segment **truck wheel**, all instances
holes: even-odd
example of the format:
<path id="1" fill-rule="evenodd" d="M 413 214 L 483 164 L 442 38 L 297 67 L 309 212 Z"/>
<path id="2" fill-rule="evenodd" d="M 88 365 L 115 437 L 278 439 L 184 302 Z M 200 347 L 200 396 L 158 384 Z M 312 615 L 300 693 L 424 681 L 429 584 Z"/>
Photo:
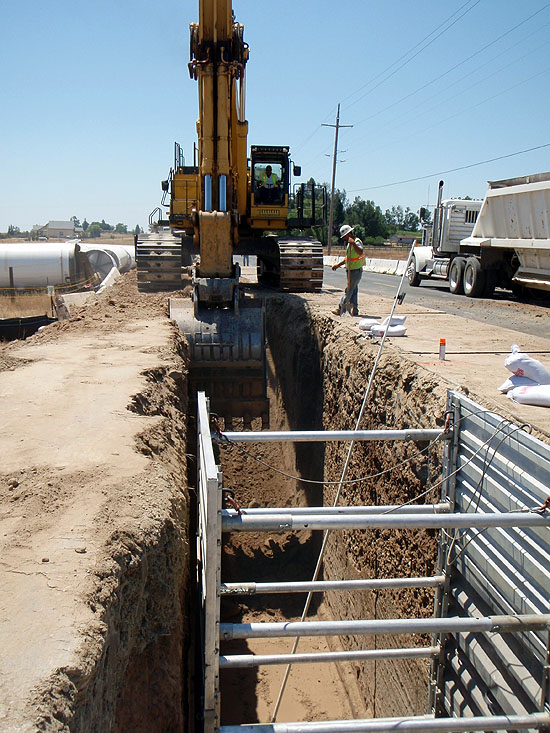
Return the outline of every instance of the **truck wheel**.
<path id="1" fill-rule="evenodd" d="M 414 287 L 418 287 L 420 284 L 420 278 L 417 271 L 417 266 L 416 259 L 413 255 L 407 271 L 407 279 L 410 286 Z"/>
<path id="2" fill-rule="evenodd" d="M 485 286 L 485 274 L 478 259 L 474 257 L 469 257 L 466 261 L 463 278 L 464 294 L 469 297 L 479 297 L 483 294 Z"/>
<path id="3" fill-rule="evenodd" d="M 463 278 L 466 261 L 464 257 L 456 257 L 451 262 L 449 270 L 449 288 L 451 293 L 460 295 L 464 293 L 464 287 Z"/>

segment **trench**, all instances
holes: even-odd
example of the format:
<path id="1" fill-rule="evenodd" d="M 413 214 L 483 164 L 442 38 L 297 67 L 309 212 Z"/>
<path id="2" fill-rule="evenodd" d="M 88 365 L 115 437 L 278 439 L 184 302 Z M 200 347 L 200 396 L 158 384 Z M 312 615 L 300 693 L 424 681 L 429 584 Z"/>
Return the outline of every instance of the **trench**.
<path id="1" fill-rule="evenodd" d="M 195 484 L 195 430 L 185 370 L 176 374 L 151 374 L 148 391 L 136 398 L 134 409 L 145 414 L 158 414 L 165 418 L 155 433 L 143 437 L 142 450 L 163 463 L 179 497 L 159 536 L 137 548 L 124 562 L 119 582 L 118 609 L 107 622 L 109 634 L 100 674 L 102 690 L 114 685 L 110 728 L 115 731 L 200 730 L 200 674 L 197 663 L 198 605 L 194 584 Z M 268 297 L 267 310 L 270 429 L 353 429 L 376 350 L 369 342 L 355 343 L 348 333 L 338 332 L 330 318 L 312 311 L 299 296 Z M 429 664 L 423 660 L 404 660 L 294 666 L 277 721 L 375 717 L 426 713 Z M 336 487 L 320 483 L 339 479 L 348 443 L 283 443 L 222 447 L 220 456 L 225 486 L 232 488 L 240 506 L 288 506 L 332 504 Z M 352 531 L 332 532 L 326 550 L 321 578 L 334 579 L 430 575 L 435 571 L 436 543 L 434 531 Z M 424 491 L 441 470 L 441 450 L 422 443 L 370 444 L 356 444 L 350 464 L 348 479 L 374 475 L 393 467 L 392 471 L 364 482 L 345 484 L 341 504 L 390 504 L 408 501 Z M 222 579 L 227 582 L 311 580 L 322 538 L 320 531 L 299 533 L 223 535 Z M 362 428 L 440 427 L 444 424 L 445 391 L 428 375 L 390 350 L 382 359 Z M 413 590 L 315 594 L 307 619 L 389 618 L 433 615 L 433 590 Z M 221 672 L 222 725 L 268 722 L 285 668 L 277 667 Z M 244 597 L 222 602 L 222 621 L 297 620 L 302 612 L 305 594 Z M 301 643 L 300 652 L 365 648 L 364 640 L 346 637 Z M 372 637 L 366 648 L 422 645 L 427 639 Z M 258 653 L 262 649 L 245 641 L 223 646 L 222 653 Z M 290 652 L 292 640 L 269 640 L 268 653 Z M 124 669 L 123 683 L 113 681 L 112 664 Z M 427 494 L 419 502 L 437 500 L 438 496 Z M 185 346 L 180 342 L 180 356 L 185 362 Z"/>
<path id="2" fill-rule="evenodd" d="M 353 429 L 376 351 L 372 345 L 360 346 L 334 333 L 334 321 L 310 312 L 305 301 L 294 295 L 268 299 L 270 430 Z M 339 719 L 427 713 L 428 664 L 424 659 L 354 663 L 296 665 L 291 672 L 277 721 Z M 321 484 L 321 480 L 338 481 L 348 447 L 347 443 L 265 444 L 221 447 L 221 462 L 225 485 L 232 488 L 241 507 L 332 505 L 336 486 Z M 322 579 L 345 579 L 431 575 L 434 571 L 437 550 L 434 531 L 332 531 L 324 558 Z M 390 504 L 408 501 L 422 492 L 441 472 L 441 449 L 424 443 L 359 444 L 354 447 L 348 479 L 375 474 L 397 466 L 393 471 L 369 481 L 344 486 L 342 504 Z M 222 578 L 226 582 L 311 580 L 322 542 L 322 532 L 274 534 L 235 534 L 223 537 Z M 422 376 L 414 365 L 400 362 L 394 351 L 381 361 L 372 399 L 361 428 L 442 427 L 444 420 L 444 395 L 430 378 Z M 430 616 L 433 612 L 433 590 L 416 590 L 314 594 L 307 620 Z M 221 676 L 222 724 L 270 722 L 285 666 L 226 671 Z M 279 594 L 222 600 L 222 621 L 243 622 L 300 620 L 306 594 Z M 284 653 L 291 651 L 292 639 L 224 643 L 221 654 Z M 332 651 L 364 648 L 366 639 L 301 639 L 299 651 Z M 390 648 L 428 644 L 428 638 L 383 637 L 369 639 L 365 648 Z M 420 498 L 419 503 L 439 499 L 434 493 Z"/>

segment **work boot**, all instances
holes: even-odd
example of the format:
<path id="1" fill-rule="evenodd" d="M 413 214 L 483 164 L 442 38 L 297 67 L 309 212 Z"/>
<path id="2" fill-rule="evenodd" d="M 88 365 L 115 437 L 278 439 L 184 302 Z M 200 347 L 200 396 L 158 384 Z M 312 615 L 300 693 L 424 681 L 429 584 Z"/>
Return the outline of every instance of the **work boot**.
<path id="1" fill-rule="evenodd" d="M 333 311 L 331 311 L 333 315 L 340 316 L 341 314 L 339 309 Z"/>
<path id="2" fill-rule="evenodd" d="M 358 309 L 353 309 L 351 313 L 352 316 L 357 317 L 359 316 L 359 312 Z"/>

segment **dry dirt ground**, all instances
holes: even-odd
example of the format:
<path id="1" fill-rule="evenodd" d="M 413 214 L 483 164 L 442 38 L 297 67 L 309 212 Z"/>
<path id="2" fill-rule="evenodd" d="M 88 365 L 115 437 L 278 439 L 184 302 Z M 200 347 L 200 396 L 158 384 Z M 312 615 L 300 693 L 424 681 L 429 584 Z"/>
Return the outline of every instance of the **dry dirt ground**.
<path id="1" fill-rule="evenodd" d="M 167 316 L 167 294 L 138 294 L 134 273 L 122 277 L 113 288 L 74 310 L 70 321 L 55 324 L 24 342 L 3 344 L 0 349 L 0 393 L 2 400 L 2 465 L 0 479 L 0 728 L 4 731 L 51 730 L 100 730 L 86 721 L 102 719 L 110 724 L 103 729 L 139 730 L 139 711 L 121 720 L 109 689 L 121 690 L 129 666 L 128 652 L 103 690 L 96 691 L 83 719 L 74 716 L 89 687 L 101 685 L 99 675 L 108 662 L 102 656 L 110 630 L 108 615 L 117 603 L 122 571 L 130 573 L 143 551 L 159 541 L 167 525 L 175 524 L 179 536 L 189 541 L 189 497 L 183 448 L 185 400 L 175 397 L 185 389 L 185 343 Z M 535 355 L 550 354 L 550 332 L 531 338 L 513 332 L 442 315 L 435 320 L 427 309 L 409 308 L 408 338 L 388 344 L 389 353 L 426 372 L 440 389 L 458 386 L 491 407 L 534 424 L 543 440 L 550 434 L 550 410 L 513 405 L 495 391 L 504 378 L 503 354 L 520 336 L 523 349 Z M 307 718 L 353 717 L 356 702 L 346 699 L 340 679 L 310 675 L 304 666 L 296 672 L 300 679 L 287 719 L 297 715 Z M 329 291 L 307 298 L 306 308 L 320 316 L 341 351 L 374 348 L 360 336 L 355 319 L 330 316 L 339 295 Z M 296 539 L 278 537 L 277 544 L 263 545 L 262 554 L 279 562 L 281 545 L 290 563 L 310 540 L 307 536 Z M 289 498 L 286 488 L 280 498 L 265 494 L 272 487 L 258 478 L 248 500 L 268 504 Z M 260 701 L 254 714 L 265 718 L 278 686 L 271 682 L 267 690 L 260 672 Z M 362 312 L 383 317 L 389 312 L 390 300 L 364 297 L 360 303 Z M 442 328 L 453 334 L 456 352 L 441 364 L 436 356 Z M 158 629 L 147 626 L 154 613 L 145 607 L 139 633 L 142 652 Z M 174 714 L 165 718 L 159 713 L 157 730 L 184 730 L 185 723 Z M 226 560 L 230 567 L 233 557 L 250 558 L 255 551 L 239 542 L 230 548 Z M 129 649 L 122 611 L 116 623 L 118 649 Z M 332 686 L 341 705 L 318 708 Z M 179 599 L 173 598 L 161 619 L 167 626 Z M 271 617 L 271 610 L 249 608 L 249 618 Z M 185 582 L 184 568 L 173 573 Z M 288 456 L 279 460 L 292 469 Z M 172 698 L 177 699 L 176 678 Z"/>

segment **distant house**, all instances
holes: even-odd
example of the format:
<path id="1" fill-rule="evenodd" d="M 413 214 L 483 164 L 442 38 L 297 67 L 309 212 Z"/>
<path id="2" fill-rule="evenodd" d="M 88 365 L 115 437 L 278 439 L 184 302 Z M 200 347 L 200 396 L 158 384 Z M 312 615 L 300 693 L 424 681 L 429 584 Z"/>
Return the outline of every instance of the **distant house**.
<path id="1" fill-rule="evenodd" d="M 37 232 L 38 236 L 50 239 L 55 239 L 74 238 L 80 236 L 83 232 L 82 227 L 75 227 L 74 222 L 72 221 L 49 221 L 46 225 L 39 227 L 33 227 L 33 230 Z"/>
<path id="2" fill-rule="evenodd" d="M 407 246 L 411 245 L 416 241 L 416 237 L 395 234 L 390 237 L 388 241 L 392 244 Z"/>

